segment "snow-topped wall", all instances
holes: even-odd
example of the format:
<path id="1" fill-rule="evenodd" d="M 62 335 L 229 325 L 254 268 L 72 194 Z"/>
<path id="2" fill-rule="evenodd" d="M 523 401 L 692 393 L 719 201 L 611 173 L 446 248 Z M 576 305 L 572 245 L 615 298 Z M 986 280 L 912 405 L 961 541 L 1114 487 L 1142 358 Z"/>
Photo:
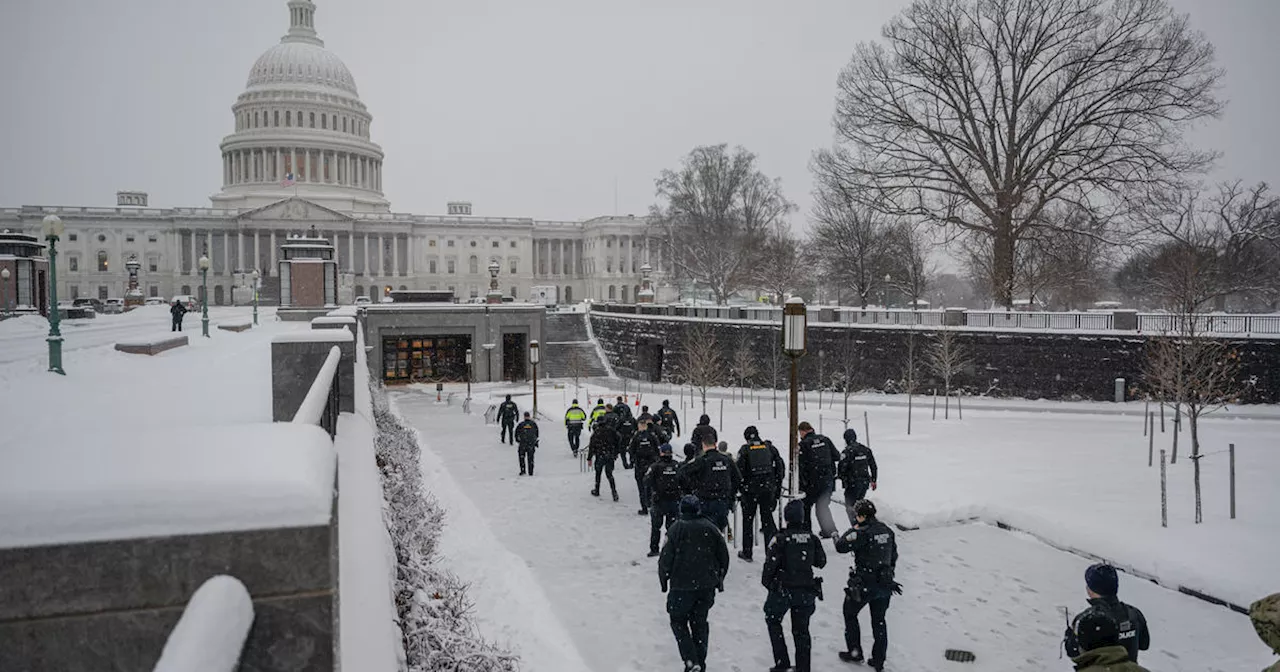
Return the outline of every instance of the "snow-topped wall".
<path id="1" fill-rule="evenodd" d="M 1137 333 L 1075 331 L 1013 331 L 956 327 L 948 329 L 971 360 L 952 383 L 969 393 L 1028 398 L 1112 400 L 1116 378 L 1126 378 L 1129 398 L 1141 398 L 1141 371 L 1148 337 Z M 633 371 L 650 380 L 682 381 L 680 356 L 689 334 L 700 324 L 711 331 L 718 344 L 725 372 L 734 367 L 735 355 L 745 347 L 755 368 L 745 383 L 765 388 L 786 386 L 788 359 L 780 353 L 780 326 L 759 321 L 611 313 L 593 310 L 589 314 L 594 334 L 614 367 Z M 943 386 L 925 360 L 941 328 L 809 323 L 807 355 L 800 359 L 800 382 L 807 389 L 838 389 L 846 372 L 855 390 L 900 391 L 912 341 L 920 369 L 919 393 Z M 1280 339 L 1232 339 L 1252 403 L 1280 402 Z M 735 376 L 720 383 L 739 384 Z"/>

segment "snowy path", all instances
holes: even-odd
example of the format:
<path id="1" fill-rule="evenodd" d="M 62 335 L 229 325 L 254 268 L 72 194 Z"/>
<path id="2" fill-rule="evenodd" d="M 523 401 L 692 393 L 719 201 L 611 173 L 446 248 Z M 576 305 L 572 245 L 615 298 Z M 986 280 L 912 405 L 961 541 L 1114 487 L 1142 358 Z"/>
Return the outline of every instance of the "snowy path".
<path id="1" fill-rule="evenodd" d="M 483 625 L 525 652 L 528 670 L 579 670 L 630 672 L 679 669 L 653 561 L 646 558 L 648 520 L 638 515 L 633 472 L 618 469 L 620 504 L 589 496 L 590 478 L 580 472 L 557 425 L 545 422 L 536 477 L 520 478 L 514 448 L 498 444 L 496 427 L 485 427 L 479 415 L 463 416 L 459 408 L 437 405 L 431 395 L 397 391 L 393 396 L 401 413 L 423 435 L 426 482 L 450 511 L 454 527 L 444 549 L 464 578 L 473 581 Z M 900 578 L 908 590 L 891 608 L 889 670 L 896 672 L 1069 669 L 1069 663 L 1058 659 L 1063 604 L 1078 612 L 1085 604 L 1081 576 L 1089 561 L 981 524 L 900 533 Z M 1122 594 L 1144 609 L 1155 632 L 1153 649 L 1144 660 L 1151 669 L 1199 671 L 1258 669 L 1269 659 L 1245 617 L 1142 581 L 1125 578 Z M 761 610 L 765 592 L 759 585 L 760 561 L 750 565 L 736 559 L 712 613 L 710 669 L 743 672 L 766 669 L 771 663 Z M 840 591 L 850 559 L 833 553 L 826 574 L 829 597 L 814 616 L 815 669 L 841 669 L 833 654 L 843 647 Z M 978 663 L 964 666 L 943 662 L 940 652 L 949 646 L 977 652 Z"/>

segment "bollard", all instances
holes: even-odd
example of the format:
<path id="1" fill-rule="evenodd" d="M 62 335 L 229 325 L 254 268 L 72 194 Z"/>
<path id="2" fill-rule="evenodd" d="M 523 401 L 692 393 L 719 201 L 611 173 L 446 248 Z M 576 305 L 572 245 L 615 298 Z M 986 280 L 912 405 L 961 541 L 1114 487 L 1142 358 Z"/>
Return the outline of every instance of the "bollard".
<path id="1" fill-rule="evenodd" d="M 1148 396 L 1144 401 L 1144 436 L 1147 436 L 1149 427 L 1149 402 L 1150 400 Z"/>
<path id="2" fill-rule="evenodd" d="M 723 432 L 724 430 L 724 421 L 723 417 L 724 409 L 724 400 L 723 398 L 720 399 L 719 422 L 720 431 Z"/>
<path id="3" fill-rule="evenodd" d="M 820 412 L 819 415 L 819 434 L 824 434 L 823 425 L 823 416 Z"/>
<path id="4" fill-rule="evenodd" d="M 957 395 L 957 401 L 958 419 L 963 420 L 962 400 L 963 392 L 958 390 Z"/>
<path id="5" fill-rule="evenodd" d="M 936 420 L 937 403 L 937 399 L 936 388 L 932 390 L 933 401 L 932 402 L 932 420 Z"/>
<path id="6" fill-rule="evenodd" d="M 1154 427 L 1154 413 L 1148 412 L 1147 418 L 1148 422 L 1143 425 L 1150 425 L 1150 431 L 1146 433 L 1149 440 L 1149 444 L 1148 467 L 1153 466 Z"/>
<path id="7" fill-rule="evenodd" d="M 757 396 L 755 400 L 757 404 L 757 419 L 759 422 L 762 418 L 761 413 L 761 405 L 760 400 Z"/>
<path id="8" fill-rule="evenodd" d="M 1234 520 L 1236 517 L 1236 498 L 1235 475 L 1235 447 L 1233 442 L 1229 446 L 1229 490 L 1230 512 L 1230 519 Z"/>
<path id="9" fill-rule="evenodd" d="M 1167 479 L 1166 452 L 1163 448 L 1161 451 L 1161 470 L 1160 474 L 1161 488 L 1161 517 L 1162 527 L 1167 528 Z"/>
<path id="10" fill-rule="evenodd" d="M 1116 378 L 1114 382 L 1114 403 L 1123 403 L 1125 399 L 1126 380 L 1123 378 Z"/>
<path id="11" fill-rule="evenodd" d="M 865 446 L 866 444 L 869 448 L 871 444 L 870 440 L 868 412 L 864 410 L 864 428 Z"/>

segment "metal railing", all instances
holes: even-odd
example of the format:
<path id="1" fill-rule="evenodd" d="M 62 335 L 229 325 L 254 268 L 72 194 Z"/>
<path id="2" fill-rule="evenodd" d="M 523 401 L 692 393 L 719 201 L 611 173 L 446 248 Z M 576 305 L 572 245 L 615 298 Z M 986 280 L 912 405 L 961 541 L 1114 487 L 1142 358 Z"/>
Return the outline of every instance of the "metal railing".
<path id="1" fill-rule="evenodd" d="M 1138 330 L 1142 332 L 1176 332 L 1193 331 L 1197 333 L 1250 334 L 1280 334 L 1280 315 L 1224 314 L 1209 314 L 1193 316 L 1194 323 L 1188 324 L 1186 316 L 1174 314 L 1138 314 Z"/>
<path id="2" fill-rule="evenodd" d="M 1062 313 L 1040 312 L 992 311 L 965 311 L 965 326 L 1028 329 L 1062 329 L 1066 330 L 1081 329 L 1109 330 L 1113 328 L 1114 316 L 1111 312 L 1088 313 L 1076 312 Z"/>
<path id="3" fill-rule="evenodd" d="M 339 412 L 339 379 L 337 371 L 341 356 L 340 348 L 334 345 L 329 352 L 319 372 L 313 382 L 292 421 L 292 423 L 318 425 L 327 431 L 331 438 L 335 437 Z"/>

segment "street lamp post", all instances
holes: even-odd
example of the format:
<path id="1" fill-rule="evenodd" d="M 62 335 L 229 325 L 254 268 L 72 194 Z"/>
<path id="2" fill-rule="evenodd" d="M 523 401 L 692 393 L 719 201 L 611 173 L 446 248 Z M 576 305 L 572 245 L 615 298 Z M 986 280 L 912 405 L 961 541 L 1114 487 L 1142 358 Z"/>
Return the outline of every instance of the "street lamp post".
<path id="1" fill-rule="evenodd" d="M 790 359 L 789 454 L 788 464 L 790 497 L 794 498 L 798 490 L 798 386 L 798 359 L 805 354 L 806 346 L 807 318 L 806 307 L 801 297 L 792 297 L 783 306 L 782 337 L 781 348 Z"/>
<path id="2" fill-rule="evenodd" d="M 9 312 L 8 289 L 7 283 L 11 276 L 11 272 L 7 267 L 0 270 L 0 311 Z"/>
<path id="3" fill-rule="evenodd" d="M 49 354 L 49 371 L 65 376 L 62 364 L 62 343 L 63 339 L 59 329 L 60 321 L 57 294 L 56 265 L 56 243 L 64 233 L 64 225 L 61 219 L 55 215 L 47 215 L 42 222 L 42 235 L 49 244 L 50 296 L 50 306 L 49 315 L 50 329 L 47 339 Z"/>
<path id="4" fill-rule="evenodd" d="M 258 327 L 258 318 L 259 284 L 260 274 L 258 270 L 254 269 L 251 275 L 252 279 L 253 299 L 253 325 Z"/>
<path id="5" fill-rule="evenodd" d="M 199 258 L 198 263 L 202 278 L 202 335 L 209 338 L 208 298 L 207 279 L 207 274 L 210 267 L 210 260 L 206 253 Z"/>
<path id="6" fill-rule="evenodd" d="M 533 380 L 533 384 L 532 388 L 533 392 L 533 413 L 535 420 L 537 416 L 537 366 L 540 360 L 540 350 L 538 341 L 532 340 L 529 345 L 529 356 L 532 367 Z"/>
<path id="7" fill-rule="evenodd" d="M 465 359 L 467 370 L 467 389 L 466 398 L 469 402 L 471 398 L 471 386 L 473 375 L 473 356 L 472 349 L 468 348 L 465 352 Z"/>

